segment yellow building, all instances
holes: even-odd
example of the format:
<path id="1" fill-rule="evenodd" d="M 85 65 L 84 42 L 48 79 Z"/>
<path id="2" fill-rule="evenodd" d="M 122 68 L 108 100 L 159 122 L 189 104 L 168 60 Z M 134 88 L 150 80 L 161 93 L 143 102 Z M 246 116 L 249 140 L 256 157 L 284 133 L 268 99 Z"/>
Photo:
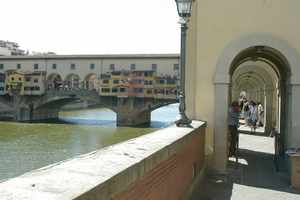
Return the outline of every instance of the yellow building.
<path id="1" fill-rule="evenodd" d="M 165 76 L 161 76 L 163 77 L 156 77 L 155 80 L 155 97 L 158 98 L 168 98 L 175 99 L 177 96 L 177 77 Z"/>
<path id="2" fill-rule="evenodd" d="M 300 102 L 300 29 L 298 25 L 300 17 L 300 1 L 292 0 L 281 1 L 277 0 L 252 0 L 247 1 L 235 0 L 225 1 L 193 0 L 192 17 L 188 24 L 186 83 L 186 93 L 187 113 L 190 118 L 207 121 L 206 153 L 212 160 L 211 166 L 219 172 L 225 172 L 227 160 L 227 125 L 228 107 L 231 101 L 236 100 L 239 93 L 245 90 L 248 98 L 256 101 L 263 100 L 266 107 L 266 121 L 265 130 L 267 135 L 271 129 L 275 128 L 279 131 L 284 139 L 284 148 L 295 147 L 300 147 L 300 106 L 295 102 Z"/>
<path id="3" fill-rule="evenodd" d="M 6 79 L 5 84 L 6 90 L 11 96 L 13 93 L 17 93 L 21 95 L 41 95 L 45 93 L 46 79 L 46 71 L 24 72 L 14 70 L 10 70 L 6 72 Z"/>
<path id="4" fill-rule="evenodd" d="M 111 93 L 113 85 L 112 82 L 111 74 L 107 73 L 108 74 L 101 74 L 100 81 L 99 94 L 102 96 L 110 96 L 113 94 Z"/>
<path id="5" fill-rule="evenodd" d="M 6 73 L 6 79 L 5 83 L 6 91 L 11 95 L 15 93 L 18 94 L 23 95 L 24 93 L 25 77 L 24 73 L 18 72 L 15 70 L 8 70 Z"/>
<path id="6" fill-rule="evenodd" d="M 144 74 L 144 96 L 147 97 L 154 97 L 154 93 L 155 83 L 156 72 L 154 71 L 145 71 Z"/>

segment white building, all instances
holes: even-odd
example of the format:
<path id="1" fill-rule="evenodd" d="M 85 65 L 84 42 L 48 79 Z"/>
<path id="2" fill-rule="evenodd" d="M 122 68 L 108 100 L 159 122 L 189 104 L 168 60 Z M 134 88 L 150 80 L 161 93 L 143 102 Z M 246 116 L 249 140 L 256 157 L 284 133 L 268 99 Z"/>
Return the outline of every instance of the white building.
<path id="1" fill-rule="evenodd" d="M 54 55 L 32 56 L 0 56 L 0 73 L 3 73 L 8 70 L 33 71 L 46 71 L 47 78 L 56 77 L 63 81 L 72 75 L 78 77 L 80 82 L 89 80 L 89 77 L 93 77 L 94 74 L 100 79 L 100 75 L 108 72 L 120 70 L 152 70 L 156 71 L 158 76 L 177 76 L 179 69 L 179 55 L 175 54 L 140 54 L 135 55 Z"/>
<path id="2" fill-rule="evenodd" d="M 21 55 L 25 55 L 25 51 L 20 49 L 18 43 L 8 41 L 0 40 L 0 56 L 8 56 L 13 55 L 11 56 L 15 55 L 16 56 Z"/>

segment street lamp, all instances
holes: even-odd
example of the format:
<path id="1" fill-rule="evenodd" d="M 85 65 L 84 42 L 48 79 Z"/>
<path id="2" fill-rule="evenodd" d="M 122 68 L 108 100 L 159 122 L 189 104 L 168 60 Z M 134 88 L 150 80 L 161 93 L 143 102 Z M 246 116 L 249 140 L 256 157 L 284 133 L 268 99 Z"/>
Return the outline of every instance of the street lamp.
<path id="1" fill-rule="evenodd" d="M 181 127 L 185 127 L 190 125 L 191 124 L 191 120 L 186 116 L 185 112 L 186 108 L 185 97 L 185 70 L 186 50 L 186 33 L 188 28 L 187 25 L 188 19 L 191 15 L 192 1 L 194 0 L 175 0 L 175 1 L 177 5 L 178 15 L 180 16 L 181 34 L 181 41 L 180 62 L 180 82 L 179 103 L 180 101 L 179 109 L 180 119 L 175 122 L 177 126 Z"/>

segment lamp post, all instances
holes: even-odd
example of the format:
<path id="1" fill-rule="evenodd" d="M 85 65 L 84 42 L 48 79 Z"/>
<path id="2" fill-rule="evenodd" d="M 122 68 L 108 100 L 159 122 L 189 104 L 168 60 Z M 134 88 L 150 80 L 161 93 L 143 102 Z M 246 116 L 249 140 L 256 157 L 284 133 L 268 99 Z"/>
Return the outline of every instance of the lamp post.
<path id="1" fill-rule="evenodd" d="M 181 26 L 181 41 L 180 62 L 180 82 L 179 103 L 180 101 L 179 109 L 180 119 L 175 122 L 177 126 L 181 127 L 185 127 L 190 125 L 191 124 L 191 120 L 187 118 L 185 111 L 186 111 L 185 94 L 185 70 L 186 50 L 186 33 L 188 28 L 187 25 L 188 19 L 191 15 L 192 0 L 175 0 L 175 1 L 177 5 L 178 14 L 180 18 L 179 22 Z"/>

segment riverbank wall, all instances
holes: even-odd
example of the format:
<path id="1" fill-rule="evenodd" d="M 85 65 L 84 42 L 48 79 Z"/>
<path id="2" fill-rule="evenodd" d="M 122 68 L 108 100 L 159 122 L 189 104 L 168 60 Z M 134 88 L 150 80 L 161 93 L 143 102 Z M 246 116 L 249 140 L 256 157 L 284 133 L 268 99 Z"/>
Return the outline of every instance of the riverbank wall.
<path id="1" fill-rule="evenodd" d="M 205 169 L 205 155 L 204 151 L 205 141 L 205 128 L 206 124 L 195 120 L 190 128 L 180 128 L 173 126 L 112 146 L 39 169 L 9 180 L 0 184 L 0 195 L 3 200 L 14 199 L 22 200 L 25 199 L 67 199 L 88 200 L 86 199 L 105 200 L 109 199 L 118 200 L 146 199 L 161 200 L 167 200 L 186 199 L 192 192 L 194 186 L 198 184 L 202 177 Z"/>

